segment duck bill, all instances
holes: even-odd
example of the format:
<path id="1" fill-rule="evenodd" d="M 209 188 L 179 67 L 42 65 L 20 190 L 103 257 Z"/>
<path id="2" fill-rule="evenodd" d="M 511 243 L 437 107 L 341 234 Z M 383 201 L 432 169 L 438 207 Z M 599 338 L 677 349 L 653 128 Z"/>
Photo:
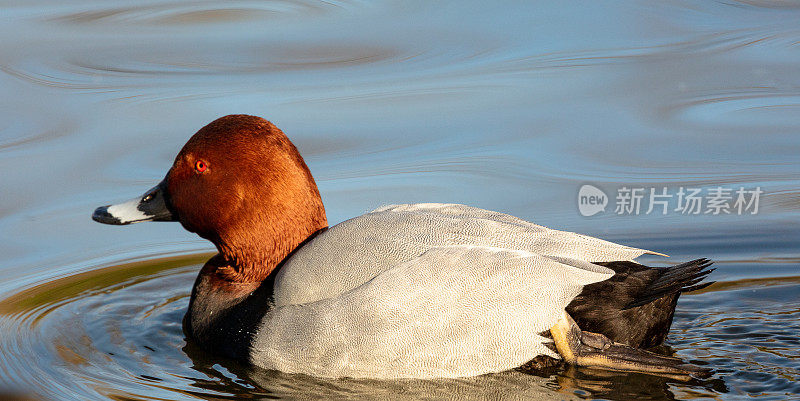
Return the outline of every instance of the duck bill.
<path id="1" fill-rule="evenodd" d="M 141 196 L 122 203 L 98 207 L 92 215 L 92 219 L 101 223 L 115 225 L 123 225 L 140 222 L 149 221 L 177 221 L 177 217 L 170 209 L 168 204 L 166 188 L 166 179 Z"/>

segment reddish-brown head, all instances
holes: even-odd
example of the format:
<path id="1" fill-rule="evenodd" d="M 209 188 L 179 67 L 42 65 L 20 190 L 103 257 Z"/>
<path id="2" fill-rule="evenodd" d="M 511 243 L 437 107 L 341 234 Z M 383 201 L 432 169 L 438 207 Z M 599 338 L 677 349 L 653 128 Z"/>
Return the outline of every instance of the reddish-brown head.
<path id="1" fill-rule="evenodd" d="M 268 121 L 258 117 L 245 115 L 230 115 L 218 119 L 199 130 L 186 144 L 177 156 L 165 179 L 167 200 L 171 210 L 185 228 L 213 242 L 225 258 L 230 261 L 242 281 L 261 281 L 295 248 L 315 232 L 327 226 L 324 208 L 316 185 L 303 159 L 284 133 Z"/>

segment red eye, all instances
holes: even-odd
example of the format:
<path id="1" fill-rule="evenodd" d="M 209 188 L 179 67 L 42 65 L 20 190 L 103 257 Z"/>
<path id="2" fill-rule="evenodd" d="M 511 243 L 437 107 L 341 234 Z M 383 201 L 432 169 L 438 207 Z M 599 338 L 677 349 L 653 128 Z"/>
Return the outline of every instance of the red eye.
<path id="1" fill-rule="evenodd" d="M 208 166 L 204 161 L 200 160 L 198 160 L 197 162 L 196 160 L 195 168 L 197 172 L 202 173 L 206 171 L 208 167 Z"/>

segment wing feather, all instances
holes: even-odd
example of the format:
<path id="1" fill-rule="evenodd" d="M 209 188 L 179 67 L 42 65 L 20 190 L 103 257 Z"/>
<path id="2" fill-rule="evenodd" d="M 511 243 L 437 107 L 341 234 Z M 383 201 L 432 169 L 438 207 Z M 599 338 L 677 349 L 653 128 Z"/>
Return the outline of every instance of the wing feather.
<path id="1" fill-rule="evenodd" d="M 625 246 L 579 234 L 551 229 L 505 214 L 462 205 L 429 203 L 385 206 L 367 214 L 335 225 L 299 250 L 281 269 L 276 278 L 275 299 L 277 305 L 301 304 L 337 296 L 358 286 L 399 264 L 412 260 L 434 247 L 451 246 L 469 246 L 492 247 L 524 251 L 552 258 L 588 262 L 631 260 L 649 251 Z M 598 271 L 611 272 L 604 268 L 594 266 Z"/>

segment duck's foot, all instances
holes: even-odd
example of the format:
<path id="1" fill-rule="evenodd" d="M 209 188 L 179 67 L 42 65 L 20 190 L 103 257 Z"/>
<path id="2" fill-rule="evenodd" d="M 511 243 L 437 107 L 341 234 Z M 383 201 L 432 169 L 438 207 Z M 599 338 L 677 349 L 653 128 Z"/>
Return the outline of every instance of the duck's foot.
<path id="1" fill-rule="evenodd" d="M 711 375 L 712 370 L 686 363 L 678 358 L 664 356 L 630 347 L 622 344 L 616 343 L 601 334 L 582 331 L 568 314 L 564 312 L 561 318 L 550 331 L 559 354 L 568 363 L 580 366 L 593 367 L 624 371 L 641 372 L 668 376 L 683 380 L 687 380 L 691 377 L 703 378 Z"/>
<path id="2" fill-rule="evenodd" d="M 535 357 L 531 360 L 517 368 L 518 371 L 544 377 L 548 377 L 552 374 L 556 373 L 562 367 L 563 363 L 562 359 L 551 357 L 547 355 L 540 355 Z"/>

